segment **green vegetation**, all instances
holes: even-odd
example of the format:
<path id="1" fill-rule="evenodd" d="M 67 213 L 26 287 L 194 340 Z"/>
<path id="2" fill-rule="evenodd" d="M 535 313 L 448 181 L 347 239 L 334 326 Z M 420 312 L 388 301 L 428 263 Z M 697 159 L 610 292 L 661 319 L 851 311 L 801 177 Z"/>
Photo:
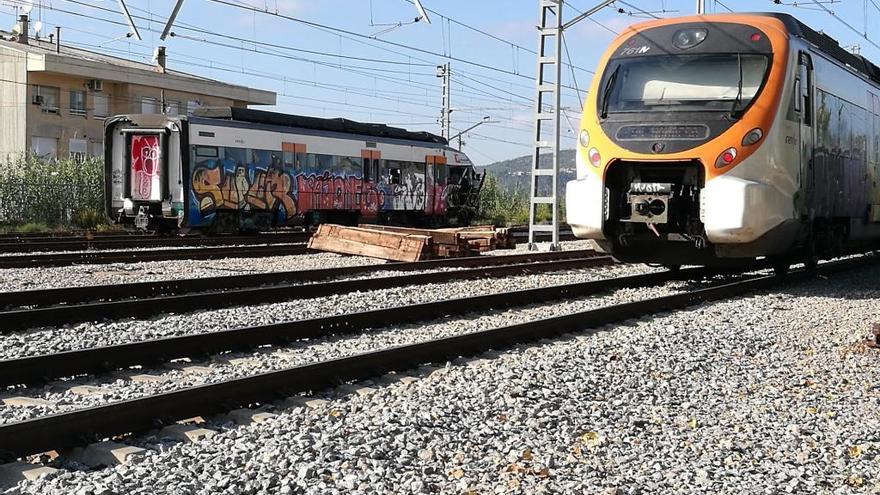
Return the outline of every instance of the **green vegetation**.
<path id="1" fill-rule="evenodd" d="M 103 212 L 103 161 L 98 159 L 72 160 L 51 160 L 34 157 L 28 157 L 0 165 L 0 229 L 15 232 L 39 232 L 70 228 L 95 229 L 107 224 Z"/>
<path id="2" fill-rule="evenodd" d="M 481 193 L 481 206 L 477 222 L 500 225 L 528 224 L 529 211 L 529 183 L 533 158 L 530 154 L 490 164 L 483 168 L 487 175 Z M 561 150 L 560 158 L 559 194 L 560 198 L 560 221 L 565 222 L 564 187 L 568 181 L 575 179 L 575 150 Z M 550 205 L 538 205 L 537 212 L 539 222 L 549 221 L 551 217 Z M 541 155 L 542 163 L 549 165 L 550 155 Z"/>
<path id="3" fill-rule="evenodd" d="M 522 225 L 529 223 L 529 192 L 520 188 L 507 189 L 501 186 L 497 178 L 491 174 L 487 174 L 480 193 L 480 209 L 477 220 L 473 223 L 489 223 L 500 226 Z M 551 218 L 551 210 L 550 205 L 539 205 L 537 209 L 538 220 L 542 222 L 549 222 Z M 560 221 L 564 221 L 564 204 L 560 204 Z"/>
<path id="4" fill-rule="evenodd" d="M 488 174 L 484 181 L 480 194 L 480 209 L 476 223 L 490 223 L 495 225 L 504 226 L 528 223 L 528 212 L 529 198 L 527 192 L 517 189 L 510 191 L 506 190 L 500 186 L 495 176 Z"/>

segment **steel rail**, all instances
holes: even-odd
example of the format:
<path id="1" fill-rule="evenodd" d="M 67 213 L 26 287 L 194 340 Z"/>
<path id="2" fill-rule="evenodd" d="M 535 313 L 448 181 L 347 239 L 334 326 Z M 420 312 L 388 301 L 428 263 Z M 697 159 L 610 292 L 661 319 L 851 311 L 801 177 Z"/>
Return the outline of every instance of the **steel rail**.
<path id="1" fill-rule="evenodd" d="M 87 236 L 98 237 L 115 237 L 138 236 L 147 235 L 142 233 L 130 231 L 86 232 L 87 231 L 61 231 L 57 232 L 36 232 L 0 233 L 0 241 L 7 242 L 10 240 L 22 240 L 26 242 L 27 239 L 59 239 L 86 238 Z"/>
<path id="2" fill-rule="evenodd" d="M 0 268 L 56 267 L 83 264 L 97 264 L 124 263 L 186 259 L 217 259 L 233 257 L 245 258 L 250 257 L 297 255 L 307 253 L 306 244 L 290 244 L 288 245 L 253 246 L 227 248 L 217 247 L 199 247 L 156 250 L 144 250 L 101 252 L 66 253 L 56 254 L 12 255 L 0 256 Z"/>
<path id="3" fill-rule="evenodd" d="M 272 234 L 249 236 L 221 236 L 207 237 L 191 236 L 165 237 L 146 235 L 138 236 L 134 235 L 106 238 L 98 237 L 90 239 L 82 238 L 71 239 L 62 237 L 56 238 L 23 239 L 17 240 L 0 239 L 0 253 L 17 253 L 55 251 L 70 251 L 154 247 L 163 247 L 245 245 L 291 243 L 303 243 L 308 241 L 311 233 L 294 233 L 292 234 Z"/>
<path id="4" fill-rule="evenodd" d="M 86 374 L 95 374 L 138 365 L 144 366 L 179 358 L 196 357 L 230 351 L 243 351 L 262 345 L 284 343 L 296 340 L 348 334 L 374 328 L 418 322 L 443 317 L 461 316 L 472 313 L 582 297 L 625 287 L 643 287 L 657 285 L 671 280 L 700 278 L 712 272 L 702 269 L 692 269 L 679 272 L 659 272 L 485 295 L 468 297 L 325 317 L 158 339 L 5 360 L 0 360 L 0 386 L 35 385 L 51 379 Z"/>
<path id="5" fill-rule="evenodd" d="M 196 416 L 203 416 L 272 401 L 284 396 L 321 389 L 349 381 L 361 380 L 388 372 L 406 370 L 425 363 L 440 362 L 541 339 L 686 307 L 703 302 L 738 296 L 754 291 L 769 288 L 783 281 L 802 280 L 813 275 L 802 270 L 786 277 L 764 276 L 687 292 L 616 305 L 550 318 L 354 355 L 252 376 L 78 410 L 0 426 L 0 456 L 9 459 L 80 445 L 96 440 L 148 430 L 160 424 Z M 817 273 L 832 273 L 864 264 L 864 259 L 825 264 L 817 269 Z"/>
<path id="6" fill-rule="evenodd" d="M 409 262 L 399 262 L 331 268 L 325 268 L 237 275 L 129 283 L 112 285 L 101 285 L 6 292 L 0 292 L 0 310 L 21 307 L 34 307 L 95 301 L 106 301 L 180 294 L 202 291 L 216 291 L 276 284 L 305 283 L 379 271 L 407 271 L 430 270 L 442 268 L 490 266 L 530 262 L 582 258 L 599 255 L 594 250 L 573 250 L 557 252 L 531 252 L 500 256 L 482 256 Z"/>
<path id="7" fill-rule="evenodd" d="M 298 300 L 302 299 L 395 287 L 450 281 L 586 268 L 613 264 L 612 258 L 591 256 L 587 258 L 579 258 L 461 269 L 453 271 L 438 271 L 426 273 L 302 284 L 285 284 L 166 296 L 97 302 L 15 310 L 0 312 L 0 334 L 36 327 L 129 317 L 155 316 L 162 313 L 181 313 L 199 310 Z"/>

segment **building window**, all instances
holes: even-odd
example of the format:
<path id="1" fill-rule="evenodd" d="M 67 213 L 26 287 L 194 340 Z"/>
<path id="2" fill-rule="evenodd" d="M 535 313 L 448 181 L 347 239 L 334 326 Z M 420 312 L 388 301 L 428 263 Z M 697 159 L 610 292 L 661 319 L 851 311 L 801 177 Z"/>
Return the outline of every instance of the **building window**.
<path id="1" fill-rule="evenodd" d="M 80 116 L 86 116 L 85 101 L 85 91 L 76 91 L 72 90 L 69 94 L 70 94 L 70 99 L 69 110 L 71 115 Z"/>
<path id="2" fill-rule="evenodd" d="M 94 102 L 94 107 L 93 114 L 94 118 L 99 119 L 107 118 L 110 114 L 109 109 L 109 100 L 108 96 L 101 94 L 93 94 Z"/>
<path id="3" fill-rule="evenodd" d="M 192 116 L 194 111 L 200 107 L 201 105 L 199 101 L 193 100 L 189 100 L 187 103 L 187 116 Z"/>
<path id="4" fill-rule="evenodd" d="M 42 113 L 58 113 L 59 107 L 58 105 L 60 89 L 56 87 L 34 85 L 33 88 L 33 98 L 32 103 L 40 105 Z"/>
<path id="5" fill-rule="evenodd" d="M 166 115 L 171 116 L 178 116 L 180 112 L 180 101 L 167 101 L 165 111 Z"/>
<path id="6" fill-rule="evenodd" d="M 42 137 L 33 136 L 31 140 L 31 151 L 36 156 L 49 158 L 53 158 L 57 157 L 58 138 Z"/>
<path id="7" fill-rule="evenodd" d="M 103 146 L 103 141 L 95 141 L 90 143 L 90 155 L 93 157 L 102 157 L 104 153 Z"/>
<path id="8" fill-rule="evenodd" d="M 148 97 L 142 97 L 141 102 L 141 114 L 155 114 L 159 113 L 158 105 L 158 101 L 156 98 Z"/>

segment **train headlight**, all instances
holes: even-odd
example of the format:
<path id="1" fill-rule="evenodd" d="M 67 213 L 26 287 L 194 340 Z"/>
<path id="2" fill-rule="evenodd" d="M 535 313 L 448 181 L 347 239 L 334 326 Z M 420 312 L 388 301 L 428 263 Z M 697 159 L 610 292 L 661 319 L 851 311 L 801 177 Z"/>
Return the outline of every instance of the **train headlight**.
<path id="1" fill-rule="evenodd" d="M 582 130 L 579 135 L 579 142 L 581 146 L 585 148 L 589 146 L 590 138 L 589 134 L 587 130 Z"/>
<path id="2" fill-rule="evenodd" d="M 724 167 L 730 164 L 735 160 L 737 156 L 737 149 L 732 147 L 722 152 L 716 160 L 715 167 L 720 168 Z"/>
<path id="3" fill-rule="evenodd" d="M 594 167 L 599 167 L 601 164 L 601 156 L 599 152 L 596 148 L 591 148 L 588 153 L 589 160 Z"/>
<path id="4" fill-rule="evenodd" d="M 763 131 L 759 128 L 755 128 L 747 133 L 743 138 L 742 143 L 745 146 L 749 146 L 753 145 L 757 143 L 762 139 L 763 135 Z"/>
<path id="5" fill-rule="evenodd" d="M 706 29 L 685 29 L 676 32 L 673 37 L 673 45 L 682 50 L 693 48 L 703 42 L 706 38 L 708 33 Z"/>

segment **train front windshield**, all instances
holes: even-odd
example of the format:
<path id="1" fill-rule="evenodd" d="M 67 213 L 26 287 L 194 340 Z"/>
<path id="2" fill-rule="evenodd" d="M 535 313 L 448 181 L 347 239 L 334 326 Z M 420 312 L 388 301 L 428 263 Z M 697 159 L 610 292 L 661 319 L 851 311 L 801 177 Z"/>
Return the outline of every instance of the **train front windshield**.
<path id="1" fill-rule="evenodd" d="M 766 55 L 733 53 L 727 54 L 661 55 L 610 60 L 603 78 L 602 93 L 599 97 L 599 110 L 604 118 L 609 114 L 635 112 L 724 111 L 734 113 L 747 107 L 760 91 L 770 60 Z"/>

